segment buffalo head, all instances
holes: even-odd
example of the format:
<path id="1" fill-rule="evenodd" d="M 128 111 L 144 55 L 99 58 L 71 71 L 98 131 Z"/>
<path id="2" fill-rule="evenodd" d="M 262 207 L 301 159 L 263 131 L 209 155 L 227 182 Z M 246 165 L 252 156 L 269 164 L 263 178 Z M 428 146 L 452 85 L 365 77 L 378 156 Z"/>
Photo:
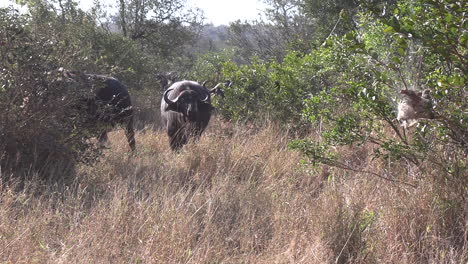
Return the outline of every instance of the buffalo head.
<path id="1" fill-rule="evenodd" d="M 107 132 L 117 124 L 124 127 L 128 143 L 132 151 L 136 149 L 135 144 L 133 125 L 134 114 L 131 99 L 127 87 L 118 80 L 114 78 L 106 76 L 93 74 L 89 74 L 79 71 L 71 71 L 60 68 L 58 71 L 67 82 L 80 82 L 84 88 L 80 91 L 76 91 L 81 99 L 77 101 L 77 105 L 73 107 L 81 114 L 88 117 L 88 123 L 90 126 L 101 130 L 98 138 L 101 143 L 107 142 Z M 67 100 L 66 95 L 63 100 Z"/>
<path id="2" fill-rule="evenodd" d="M 207 89 L 205 86 L 193 81 L 182 81 L 172 84 L 164 93 L 161 102 L 161 118 L 163 125 L 167 131 L 170 141 L 171 149 L 176 150 L 186 144 L 190 138 L 198 139 L 201 135 L 207 126 L 214 108 L 211 104 L 211 94 L 221 94 L 220 83 L 212 89 Z"/>
<path id="3" fill-rule="evenodd" d="M 210 94 L 207 92 L 202 92 L 202 93 L 192 90 L 187 90 L 183 91 L 173 100 L 169 99 L 168 93 L 174 90 L 174 88 L 170 88 L 164 92 L 163 98 L 167 105 L 165 109 L 167 111 L 172 111 L 177 112 L 181 114 L 191 122 L 196 122 L 198 116 L 200 112 L 210 112 L 214 109 L 211 105 Z"/>

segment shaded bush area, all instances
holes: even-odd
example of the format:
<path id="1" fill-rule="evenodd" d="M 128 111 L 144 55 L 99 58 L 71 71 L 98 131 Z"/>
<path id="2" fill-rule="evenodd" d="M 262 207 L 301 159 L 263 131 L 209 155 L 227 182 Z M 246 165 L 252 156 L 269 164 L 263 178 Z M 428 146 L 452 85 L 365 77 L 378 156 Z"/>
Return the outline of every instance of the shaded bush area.
<path id="1" fill-rule="evenodd" d="M 92 136 L 91 131 L 85 129 L 88 121 L 85 116 L 80 113 L 84 109 L 79 109 L 82 100 L 94 96 L 90 88 L 81 83 L 75 82 L 66 82 L 58 72 L 51 71 L 53 65 L 58 63 L 53 44 L 48 37 L 32 33 L 23 18 L 16 11 L 7 9 L 0 9 L 1 22 L 0 29 L 2 37 L 2 44 L 0 48 L 2 72 L 0 74 L 0 104 L 2 111 L 0 115 L 0 145 L 2 176 L 7 177 L 11 171 L 22 175 L 37 171 L 42 175 L 48 175 L 49 170 L 63 171 L 63 177 L 67 177 L 77 161 L 91 162 L 95 158 L 95 154 L 87 140 Z"/>
<path id="2" fill-rule="evenodd" d="M 72 171 L 78 161 L 87 164 L 93 164 L 100 155 L 93 138 L 105 128 L 95 120 L 99 113 L 94 113 L 90 102 L 95 99 L 96 92 L 103 84 L 99 82 L 66 78 L 59 69 L 79 70 L 88 73 L 99 73 L 120 78 L 132 91 L 144 93 L 143 89 L 148 82 L 148 73 L 142 69 L 148 65 L 148 60 L 134 42 L 117 33 L 113 33 L 97 26 L 95 13 L 86 13 L 78 8 L 72 1 L 65 3 L 59 12 L 53 4 L 46 1 L 30 1 L 28 5 L 28 12 L 22 14 L 13 8 L 1 8 L 0 36 L 2 40 L 0 44 L 1 67 L 0 104 L 3 110 L 0 119 L 0 150 L 2 177 L 6 179 L 13 175 L 30 177 L 37 172 L 43 178 L 53 177 L 49 170 L 63 171 L 63 178 L 72 177 Z M 154 108 L 152 103 L 145 100 L 139 100 L 138 109 Z M 154 116 L 142 118 L 147 121 L 154 122 Z M 150 114 L 156 116 L 154 112 Z"/>

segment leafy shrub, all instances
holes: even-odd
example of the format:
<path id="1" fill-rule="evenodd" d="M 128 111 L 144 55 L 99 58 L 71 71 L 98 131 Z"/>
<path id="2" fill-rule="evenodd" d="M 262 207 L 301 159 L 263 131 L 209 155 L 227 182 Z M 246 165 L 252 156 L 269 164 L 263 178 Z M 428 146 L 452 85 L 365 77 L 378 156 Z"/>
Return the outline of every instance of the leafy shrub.
<path id="1" fill-rule="evenodd" d="M 223 77 L 232 81 L 232 87 L 226 89 L 226 98 L 220 106 L 224 117 L 235 120 L 256 120 L 265 118 L 276 121 L 285 125 L 297 128 L 304 126 L 302 115 L 304 105 L 303 100 L 319 92 L 330 83 L 333 83 L 333 74 L 325 70 L 335 66 L 327 66 L 329 59 L 328 50 L 322 50 L 306 55 L 298 52 L 290 52 L 281 63 L 273 62 L 265 62 L 254 58 L 250 65 L 237 65 L 231 62 L 223 63 Z"/>
<path id="2" fill-rule="evenodd" d="M 366 6 L 359 17 L 360 24 L 358 29 L 340 38 L 330 38 L 327 42 L 327 48 L 332 51 L 335 65 L 341 65 L 339 73 L 335 71 L 337 80 L 332 87 L 307 99 L 304 114 L 312 122 L 326 127 L 327 131 L 323 133 L 321 142 L 311 144 L 305 141 L 292 143 L 293 147 L 301 149 L 314 160 L 338 166 L 338 158 L 327 151 L 331 147 L 369 143 L 374 146 L 374 156 L 396 161 L 402 158 L 419 165 L 422 160 L 428 159 L 448 169 L 448 175 L 459 175 L 460 168 L 467 167 L 462 157 L 467 149 L 467 117 L 462 109 L 466 106 L 465 79 L 466 64 L 464 40 L 462 3 L 458 1 L 403 1 L 394 8 L 390 14 L 383 12 L 380 6 Z M 434 93 L 434 110 L 439 120 L 421 121 L 412 136 L 406 134 L 395 121 L 396 97 L 399 90 L 406 89 L 422 90 L 428 88 Z"/>
<path id="3" fill-rule="evenodd" d="M 0 9 L 0 31 L 2 42 L 0 49 L 0 69 L 0 107 L 2 111 L 0 115 L 0 164 L 3 172 L 9 171 L 18 173 L 36 171 L 46 178 L 50 175 L 50 170 L 57 170 L 63 173 L 54 175 L 71 175 L 62 170 L 72 168 L 77 161 L 88 162 L 95 160 L 97 152 L 88 139 L 94 135 L 97 128 L 90 123 L 88 117 L 83 115 L 86 98 L 94 98 L 93 88 L 79 82 L 66 82 L 59 72 L 50 70 L 53 66 L 62 63 L 58 58 L 56 46 L 47 36 L 33 33 L 25 17 L 10 9 Z M 63 58 L 67 58 L 67 54 L 59 54 Z"/>

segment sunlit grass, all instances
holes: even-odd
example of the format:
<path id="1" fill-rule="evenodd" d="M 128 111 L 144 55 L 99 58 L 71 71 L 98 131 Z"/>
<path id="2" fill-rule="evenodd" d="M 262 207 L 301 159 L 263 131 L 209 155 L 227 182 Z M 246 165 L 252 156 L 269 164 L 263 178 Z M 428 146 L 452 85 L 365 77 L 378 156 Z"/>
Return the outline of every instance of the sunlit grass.
<path id="1" fill-rule="evenodd" d="M 271 124 L 255 129 L 214 120 L 200 141 L 186 145 L 179 154 L 170 150 L 164 131 L 148 129 L 137 133 L 138 152 L 131 155 L 123 131 L 116 131 L 110 134 L 108 148 L 96 166 L 79 166 L 75 179 L 70 185 L 38 186 L 33 182 L 20 190 L 11 185 L 2 189 L 0 196 L 0 262 L 5 263 L 465 263 L 468 255 L 466 236 L 468 228 L 464 200 L 451 192 L 454 188 L 451 183 L 436 181 L 436 172 L 422 172 L 403 164 L 386 164 L 369 158 L 369 146 L 341 149 L 343 158 L 364 170 L 370 170 L 417 184 L 416 188 L 390 182 L 370 175 L 324 167 L 311 168 L 301 165 L 302 155 L 287 148 L 289 139 L 286 132 Z"/>

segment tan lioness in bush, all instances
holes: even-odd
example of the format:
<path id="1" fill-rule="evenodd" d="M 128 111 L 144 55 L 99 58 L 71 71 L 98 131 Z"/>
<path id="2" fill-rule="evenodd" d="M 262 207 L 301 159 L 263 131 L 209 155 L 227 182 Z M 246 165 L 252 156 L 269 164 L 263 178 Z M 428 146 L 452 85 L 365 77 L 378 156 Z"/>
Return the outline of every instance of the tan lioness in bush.
<path id="1" fill-rule="evenodd" d="M 398 104 L 398 111 L 397 120 L 401 122 L 402 126 L 406 128 L 410 127 L 417 123 L 419 119 L 434 119 L 435 115 L 432 108 L 432 104 L 429 90 L 425 90 L 422 92 L 417 92 L 413 90 L 409 90 L 401 90 L 399 93 L 403 95 L 402 101 Z"/>

